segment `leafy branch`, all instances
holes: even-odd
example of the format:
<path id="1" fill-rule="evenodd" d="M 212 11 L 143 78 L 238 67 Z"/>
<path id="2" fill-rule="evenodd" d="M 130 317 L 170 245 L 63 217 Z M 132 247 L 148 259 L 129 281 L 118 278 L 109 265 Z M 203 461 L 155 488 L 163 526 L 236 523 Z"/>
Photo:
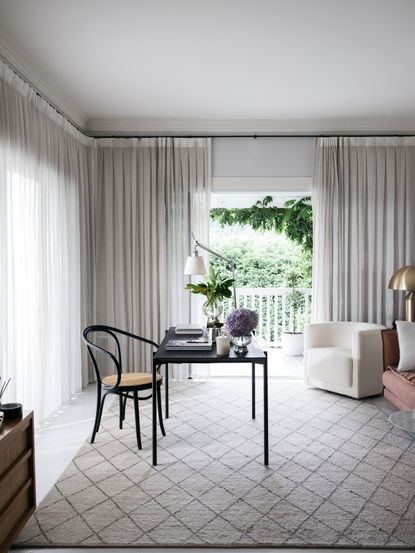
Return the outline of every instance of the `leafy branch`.
<path id="1" fill-rule="evenodd" d="M 273 201 L 272 196 L 266 196 L 263 200 L 259 200 L 251 208 L 213 208 L 210 213 L 212 220 L 217 221 L 222 227 L 226 225 L 230 226 L 235 225 L 249 225 L 255 230 L 272 230 L 278 233 L 285 233 L 287 237 L 302 247 L 304 252 L 311 253 L 313 246 L 313 230 L 311 197 L 304 197 L 297 200 L 288 200 L 282 208 L 270 205 Z"/>

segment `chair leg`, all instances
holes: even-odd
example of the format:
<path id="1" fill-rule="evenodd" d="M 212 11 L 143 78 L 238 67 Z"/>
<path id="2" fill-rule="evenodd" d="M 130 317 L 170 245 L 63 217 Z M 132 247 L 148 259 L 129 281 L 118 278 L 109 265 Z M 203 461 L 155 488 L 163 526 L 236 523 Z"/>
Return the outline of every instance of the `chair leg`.
<path id="1" fill-rule="evenodd" d="M 142 448 L 141 437 L 140 428 L 139 407 L 139 403 L 137 390 L 133 392 L 134 401 L 135 421 L 136 429 L 137 445 L 139 450 L 143 449 Z"/>
<path id="2" fill-rule="evenodd" d="M 160 384 L 161 383 L 157 384 L 157 398 L 158 416 L 160 428 L 163 436 L 167 436 L 164 428 L 162 412 L 161 388 Z"/>
<path id="3" fill-rule="evenodd" d="M 96 416 L 92 435 L 91 439 L 91 443 L 94 443 L 96 435 L 99 430 L 100 425 L 103 411 L 104 403 L 107 396 L 107 394 L 104 395 L 101 401 L 101 388 L 99 385 L 99 389 L 97 393 L 97 403 Z"/>
<path id="4" fill-rule="evenodd" d="M 125 421 L 126 410 L 127 396 L 124 397 L 123 406 L 123 421 Z"/>
<path id="5" fill-rule="evenodd" d="M 95 431 L 97 424 L 98 417 L 100 409 L 101 401 L 101 395 L 102 391 L 100 383 L 97 380 L 97 389 L 96 408 L 96 413 L 93 430 Z"/>
<path id="6" fill-rule="evenodd" d="M 124 399 L 122 395 L 119 395 L 119 429 L 122 429 L 123 427 L 124 413 L 123 414 L 124 404 Z"/>

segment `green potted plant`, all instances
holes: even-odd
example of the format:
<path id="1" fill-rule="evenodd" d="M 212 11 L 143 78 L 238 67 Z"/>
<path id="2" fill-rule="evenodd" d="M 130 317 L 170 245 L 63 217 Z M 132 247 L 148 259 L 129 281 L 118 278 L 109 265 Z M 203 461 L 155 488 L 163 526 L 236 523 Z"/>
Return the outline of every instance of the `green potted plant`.
<path id="1" fill-rule="evenodd" d="M 288 274 L 287 279 L 287 287 L 291 288 L 291 292 L 287 296 L 287 300 L 286 307 L 289 313 L 290 329 L 282 333 L 282 347 L 285 354 L 291 356 L 295 356 L 302 355 L 304 350 L 304 335 L 300 327 L 299 314 L 301 310 L 304 310 L 305 302 L 305 298 L 301 291 L 297 289 L 301 280 L 301 275 L 293 271 Z"/>
<path id="2" fill-rule="evenodd" d="M 223 326 L 219 319 L 223 311 L 223 299 L 232 297 L 232 286 L 235 280 L 231 278 L 221 278 L 218 272 L 210 265 L 208 275 L 204 277 L 205 281 L 195 284 L 187 284 L 185 289 L 190 291 L 194 294 L 200 294 L 205 296 L 206 300 L 203 306 L 203 312 L 208 318 L 208 326 L 214 326 L 212 327 Z"/>

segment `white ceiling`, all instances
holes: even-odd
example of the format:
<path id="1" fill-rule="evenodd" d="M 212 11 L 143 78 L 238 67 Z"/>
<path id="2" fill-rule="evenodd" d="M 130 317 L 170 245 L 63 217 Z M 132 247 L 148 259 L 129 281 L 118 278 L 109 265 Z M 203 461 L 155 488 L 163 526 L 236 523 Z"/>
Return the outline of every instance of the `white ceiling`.
<path id="1" fill-rule="evenodd" d="M 415 31 L 415 0 L 0 0 L 0 52 L 45 94 L 81 126 L 96 131 L 137 131 L 141 130 L 307 132 L 330 130 L 415 130 Z"/>

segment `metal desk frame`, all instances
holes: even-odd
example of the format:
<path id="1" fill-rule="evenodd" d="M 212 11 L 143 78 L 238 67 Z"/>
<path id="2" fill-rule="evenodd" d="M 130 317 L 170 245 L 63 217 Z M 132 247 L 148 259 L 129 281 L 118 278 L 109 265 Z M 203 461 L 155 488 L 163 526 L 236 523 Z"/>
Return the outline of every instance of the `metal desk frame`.
<path id="1" fill-rule="evenodd" d="M 172 339 L 179 339 L 175 332 L 175 327 L 171 327 L 166 333 L 165 337 L 157 351 L 153 354 L 152 377 L 152 460 L 153 467 L 157 465 L 157 415 L 156 392 L 156 379 L 157 371 L 161 365 L 165 365 L 165 417 L 169 419 L 169 400 L 168 379 L 169 363 L 179 364 L 182 363 L 251 363 L 252 368 L 251 377 L 252 381 L 251 385 L 252 397 L 252 419 L 255 419 L 256 415 L 255 402 L 256 404 L 256 385 L 255 381 L 256 365 L 263 365 L 263 373 L 264 441 L 264 465 L 268 466 L 269 460 L 268 417 L 268 367 L 267 352 L 262 351 L 255 342 L 251 343 L 246 354 L 238 355 L 235 353 L 232 346 L 228 357 L 218 356 L 216 352 L 216 345 L 214 344 L 211 351 L 167 351 L 166 346 L 167 342 Z M 195 336 L 180 335 L 180 339 L 190 339 Z"/>

